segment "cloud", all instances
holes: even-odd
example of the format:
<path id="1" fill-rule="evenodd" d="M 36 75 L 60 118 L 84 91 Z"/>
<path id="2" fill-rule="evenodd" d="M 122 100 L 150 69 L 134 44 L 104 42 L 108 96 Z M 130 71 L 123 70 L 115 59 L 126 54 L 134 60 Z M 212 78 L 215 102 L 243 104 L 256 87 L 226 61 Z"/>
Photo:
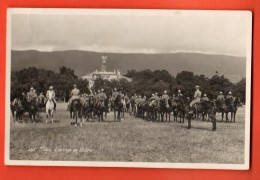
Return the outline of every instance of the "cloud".
<path id="1" fill-rule="evenodd" d="M 113 15 L 104 13 L 100 10 L 93 14 L 89 15 L 69 15 L 59 14 L 55 15 L 49 14 L 12 15 L 12 49 L 18 50 L 35 49 L 41 51 L 70 50 L 74 49 L 99 52 L 137 53 L 161 53 L 184 52 L 201 52 L 211 54 L 223 54 L 239 56 L 245 56 L 246 52 L 249 18 L 238 13 L 221 13 L 203 12 L 199 11 L 191 13 L 185 12 L 175 14 L 170 11 L 163 13 L 157 13 L 160 11 L 153 11 L 153 13 L 138 13 L 130 11 L 132 13 L 121 13 L 115 10 Z"/>

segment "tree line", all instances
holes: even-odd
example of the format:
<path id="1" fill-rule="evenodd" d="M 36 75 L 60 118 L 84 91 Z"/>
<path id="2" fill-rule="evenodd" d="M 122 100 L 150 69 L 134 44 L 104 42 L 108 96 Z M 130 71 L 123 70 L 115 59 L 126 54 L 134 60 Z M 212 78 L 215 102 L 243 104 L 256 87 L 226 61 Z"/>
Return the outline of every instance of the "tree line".
<path id="1" fill-rule="evenodd" d="M 30 89 L 30 87 L 34 87 L 34 88 L 37 92 L 38 96 L 41 92 L 45 95 L 47 91 L 51 85 L 53 86 L 55 90 L 56 96 L 59 100 L 68 100 L 70 92 L 73 86 L 73 84 L 77 84 L 77 85 L 80 90 L 80 91 L 89 93 L 89 91 L 87 87 L 88 85 L 88 81 L 80 79 L 78 77 L 74 72 L 74 70 L 63 66 L 59 68 L 59 72 L 57 73 L 54 72 L 49 70 L 41 69 L 34 67 L 30 67 L 19 71 L 11 72 L 11 99 L 13 99 L 17 97 L 20 97 L 22 92 L 28 92 Z"/>
<path id="2" fill-rule="evenodd" d="M 179 89 L 181 90 L 183 95 L 192 98 L 195 90 L 195 85 L 199 85 L 203 94 L 207 94 L 208 97 L 212 99 L 216 98 L 219 92 L 222 91 L 226 95 L 230 90 L 234 96 L 240 97 L 242 102 L 245 102 L 246 79 L 242 78 L 236 85 L 223 76 L 215 75 L 210 78 L 203 75 L 196 75 L 192 72 L 187 71 L 183 71 L 177 74 L 176 77 L 172 75 L 166 70 L 158 70 L 152 71 L 148 69 L 140 71 L 132 70 L 128 70 L 125 76 L 132 79 L 132 82 L 128 82 L 125 78 L 118 81 L 114 80 L 111 81 L 100 79 L 95 80 L 92 91 L 97 91 L 102 88 L 104 89 L 107 95 L 111 95 L 112 91 L 115 87 L 119 89 L 124 93 L 130 95 L 136 94 L 150 96 L 151 94 L 156 92 L 162 94 L 165 89 L 169 95 L 176 94 Z M 53 85 L 56 93 L 57 98 L 68 101 L 69 97 L 69 94 L 74 84 L 76 84 L 81 92 L 90 93 L 88 86 L 88 81 L 80 79 L 75 73 L 74 70 L 63 66 L 59 68 L 59 72 L 58 73 L 48 70 L 31 67 L 18 71 L 12 72 L 11 77 L 11 99 L 20 96 L 22 92 L 28 92 L 31 86 L 37 90 L 38 95 L 41 92 L 45 94 L 51 84 Z"/>

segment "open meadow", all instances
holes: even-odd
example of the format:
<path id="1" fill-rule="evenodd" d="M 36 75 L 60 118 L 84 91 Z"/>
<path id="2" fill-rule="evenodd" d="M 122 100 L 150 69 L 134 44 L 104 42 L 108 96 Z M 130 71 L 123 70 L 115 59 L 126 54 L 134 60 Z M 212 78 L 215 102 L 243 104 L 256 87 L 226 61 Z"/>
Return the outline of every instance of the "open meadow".
<path id="1" fill-rule="evenodd" d="M 217 115 L 217 131 L 211 131 L 212 123 L 199 120 L 192 120 L 192 129 L 187 129 L 187 120 L 183 123 L 172 122 L 168 123 L 147 122 L 142 119 L 133 117 L 126 113 L 123 121 L 117 122 L 113 122 L 113 113 L 109 113 L 107 119 L 103 122 L 92 121 L 84 123 L 83 127 L 70 126 L 69 112 L 65 111 L 67 104 L 58 103 L 57 110 L 54 115 L 54 124 L 45 124 L 45 113 L 41 113 L 37 118 L 36 124 L 22 123 L 14 123 L 11 117 L 10 144 L 10 160 L 45 160 L 90 161 L 113 161 L 136 162 L 162 162 L 185 163 L 211 163 L 240 164 L 244 163 L 245 119 L 245 111 L 244 107 L 239 107 L 236 118 L 236 123 L 220 123 L 220 115 Z"/>

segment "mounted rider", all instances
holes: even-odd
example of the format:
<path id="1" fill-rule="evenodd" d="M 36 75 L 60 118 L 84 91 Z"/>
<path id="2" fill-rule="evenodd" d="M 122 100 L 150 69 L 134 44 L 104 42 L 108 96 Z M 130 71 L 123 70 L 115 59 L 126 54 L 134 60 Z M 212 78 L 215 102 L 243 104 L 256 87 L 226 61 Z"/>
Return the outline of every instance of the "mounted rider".
<path id="1" fill-rule="evenodd" d="M 144 100 L 143 99 L 141 96 L 142 95 L 139 95 L 138 98 L 135 99 L 135 102 L 137 105 Z"/>
<path id="2" fill-rule="evenodd" d="M 175 102 L 177 101 L 177 98 L 174 93 L 172 96 L 172 101 Z"/>
<path id="3" fill-rule="evenodd" d="M 106 93 L 105 93 L 103 88 L 100 90 L 98 90 L 98 93 L 96 97 L 96 106 L 100 101 L 103 107 L 104 106 L 104 102 L 106 99 L 107 98 Z"/>
<path id="4" fill-rule="evenodd" d="M 159 101 L 160 99 L 160 97 L 159 97 L 157 92 L 156 91 L 154 96 L 155 100 Z"/>
<path id="5" fill-rule="evenodd" d="M 29 92 L 27 94 L 27 101 L 30 102 L 33 100 L 36 100 L 37 102 L 37 96 L 36 92 L 35 92 L 33 87 L 31 87 Z"/>
<path id="6" fill-rule="evenodd" d="M 207 94 L 203 94 L 205 95 L 202 97 L 201 101 L 209 101 L 209 97 L 208 99 Z"/>
<path id="7" fill-rule="evenodd" d="M 196 90 L 194 94 L 194 99 L 190 104 L 191 107 L 195 104 L 200 102 L 202 93 L 201 92 L 199 89 L 201 87 L 197 85 L 195 86 Z"/>
<path id="8" fill-rule="evenodd" d="M 180 89 L 179 88 L 176 99 L 178 100 L 179 99 L 183 100 L 183 96 Z"/>
<path id="9" fill-rule="evenodd" d="M 233 99 L 234 98 L 231 91 L 230 91 L 227 96 L 226 99 Z"/>
<path id="10" fill-rule="evenodd" d="M 26 102 L 27 100 L 27 96 L 25 92 L 22 92 L 21 96 L 20 97 L 20 98 L 22 102 Z"/>
<path id="11" fill-rule="evenodd" d="M 118 93 L 117 88 L 114 88 L 114 91 L 112 93 L 112 100 L 115 100 L 119 94 L 119 91 Z"/>
<path id="12" fill-rule="evenodd" d="M 170 97 L 169 96 L 167 93 L 167 91 L 165 90 L 163 95 L 162 96 L 162 100 L 165 100 L 166 104 L 167 109 L 169 106 L 169 105 L 168 101 Z"/>
<path id="13" fill-rule="evenodd" d="M 226 100 L 229 102 L 233 102 L 234 100 L 234 98 L 231 91 L 230 91 L 226 97 Z"/>
<path id="14" fill-rule="evenodd" d="M 50 86 L 48 92 L 47 90 L 46 97 L 47 99 L 52 101 L 54 104 L 54 110 L 56 110 L 56 104 L 55 95 L 55 91 L 53 90 L 53 86 Z"/>
<path id="15" fill-rule="evenodd" d="M 73 100 L 78 99 L 80 100 L 79 93 L 80 95 L 80 90 L 78 89 L 76 84 L 74 84 L 73 87 L 74 87 L 71 92 L 70 94 L 70 98 L 68 102 L 68 105 L 67 110 L 69 110 L 72 102 Z"/>
<path id="16" fill-rule="evenodd" d="M 83 104 L 84 104 L 87 99 L 88 99 L 88 95 L 86 93 L 82 94 L 82 96 L 80 98 Z"/>
<path id="17" fill-rule="evenodd" d="M 226 102 L 225 101 L 225 98 L 222 92 L 221 91 L 217 97 L 217 101 L 221 102 L 222 103 Z"/>

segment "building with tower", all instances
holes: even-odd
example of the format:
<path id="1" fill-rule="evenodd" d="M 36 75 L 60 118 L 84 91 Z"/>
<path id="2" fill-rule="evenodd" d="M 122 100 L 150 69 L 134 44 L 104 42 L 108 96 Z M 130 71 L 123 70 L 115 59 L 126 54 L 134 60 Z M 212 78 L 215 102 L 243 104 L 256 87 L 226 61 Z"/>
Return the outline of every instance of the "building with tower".
<path id="1" fill-rule="evenodd" d="M 128 77 L 123 76 L 120 74 L 120 70 L 109 71 L 108 72 L 106 67 L 107 61 L 107 56 L 102 56 L 101 59 L 101 71 L 97 70 L 84 76 L 82 76 L 82 79 L 87 80 L 91 83 L 92 83 L 97 79 L 102 79 L 111 81 L 113 80 L 117 80 L 124 79 L 128 81 L 129 82 L 133 81 L 132 80 L 131 78 L 126 78 Z"/>

